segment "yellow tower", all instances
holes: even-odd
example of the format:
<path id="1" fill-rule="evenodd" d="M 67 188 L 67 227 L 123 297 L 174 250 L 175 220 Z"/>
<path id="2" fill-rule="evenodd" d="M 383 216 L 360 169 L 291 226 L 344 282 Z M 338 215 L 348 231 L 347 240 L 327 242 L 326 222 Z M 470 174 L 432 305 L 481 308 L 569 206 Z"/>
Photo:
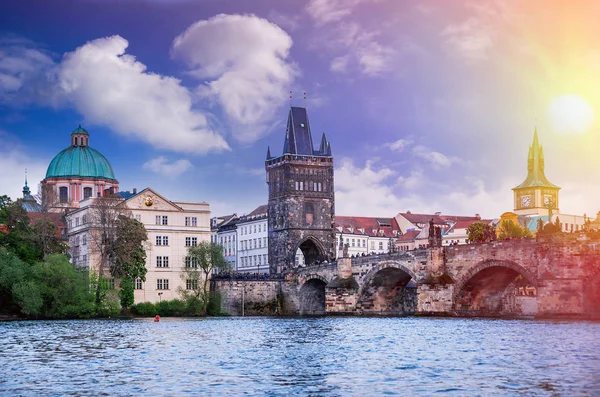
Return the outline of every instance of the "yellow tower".
<path id="1" fill-rule="evenodd" d="M 549 215 L 550 210 L 554 213 L 558 213 L 558 192 L 560 188 L 549 181 L 546 177 L 544 171 L 544 159 L 543 148 L 538 142 L 537 127 L 534 132 L 533 144 L 530 146 L 529 151 L 527 164 L 528 168 L 528 173 L 524 182 L 513 188 L 514 196 L 514 212 L 519 215 Z"/>

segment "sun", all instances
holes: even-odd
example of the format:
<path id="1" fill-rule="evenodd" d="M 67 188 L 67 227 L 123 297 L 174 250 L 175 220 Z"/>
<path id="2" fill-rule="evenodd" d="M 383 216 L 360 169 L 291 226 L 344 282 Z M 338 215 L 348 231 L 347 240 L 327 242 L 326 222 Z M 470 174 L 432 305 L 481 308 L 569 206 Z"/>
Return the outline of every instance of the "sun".
<path id="1" fill-rule="evenodd" d="M 556 133 L 563 134 L 582 134 L 588 131 L 594 125 L 594 112 L 593 108 L 589 102 L 580 96 L 575 94 L 566 94 L 557 97 L 552 100 L 548 109 L 548 116 L 552 127 Z"/>

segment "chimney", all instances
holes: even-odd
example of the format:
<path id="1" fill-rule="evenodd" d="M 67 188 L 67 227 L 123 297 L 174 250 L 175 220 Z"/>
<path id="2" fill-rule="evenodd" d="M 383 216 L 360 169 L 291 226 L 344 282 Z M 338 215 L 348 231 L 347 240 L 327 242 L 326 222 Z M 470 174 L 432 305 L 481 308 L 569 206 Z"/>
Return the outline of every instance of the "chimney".
<path id="1" fill-rule="evenodd" d="M 475 214 L 476 219 L 480 220 L 481 218 L 480 214 Z"/>
<path id="2" fill-rule="evenodd" d="M 137 194 L 137 188 L 133 188 L 133 194 Z"/>
<path id="3" fill-rule="evenodd" d="M 408 209 L 406 213 L 408 214 L 411 214 L 411 211 L 409 210 Z M 600 215 L 600 210 L 599 213 Z"/>

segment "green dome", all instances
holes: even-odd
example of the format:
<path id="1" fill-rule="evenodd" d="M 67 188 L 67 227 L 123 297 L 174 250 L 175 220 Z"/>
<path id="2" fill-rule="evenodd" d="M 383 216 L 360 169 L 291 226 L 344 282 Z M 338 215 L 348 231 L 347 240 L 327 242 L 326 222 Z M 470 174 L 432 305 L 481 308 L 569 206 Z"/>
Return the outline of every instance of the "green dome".
<path id="1" fill-rule="evenodd" d="M 98 151 L 88 146 L 70 146 L 62 151 L 51 161 L 46 174 L 46 178 L 67 177 L 96 178 L 111 180 L 116 180 L 111 166 L 107 159 Z"/>

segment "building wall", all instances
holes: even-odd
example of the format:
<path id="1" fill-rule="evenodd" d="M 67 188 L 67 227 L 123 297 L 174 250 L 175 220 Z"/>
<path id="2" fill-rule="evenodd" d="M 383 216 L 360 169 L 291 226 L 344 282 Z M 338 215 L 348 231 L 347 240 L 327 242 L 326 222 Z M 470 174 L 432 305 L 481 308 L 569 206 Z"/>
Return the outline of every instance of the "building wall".
<path id="1" fill-rule="evenodd" d="M 136 288 L 134 294 L 136 303 L 145 301 L 156 302 L 180 297 L 179 289 L 185 289 L 185 259 L 188 247 L 203 241 L 210 242 L 210 206 L 206 203 L 180 203 L 170 202 L 154 192 L 147 189 L 125 202 L 133 217 L 145 225 L 149 239 L 145 245 L 147 274 L 146 281 L 142 283 L 141 288 Z M 97 273 L 100 259 L 97 251 L 94 228 L 92 223 L 93 213 L 91 209 L 94 199 L 80 201 L 80 208 L 67 213 L 67 230 L 73 263 L 86 268 Z M 153 203 L 150 207 L 144 203 L 147 197 L 153 197 Z M 160 236 L 160 244 L 156 243 Z M 88 222 L 83 222 L 84 216 Z M 164 284 L 167 279 L 168 287 Z"/>
<path id="2" fill-rule="evenodd" d="M 237 226 L 238 238 L 238 264 L 236 270 L 241 272 L 260 273 L 269 273 L 268 254 L 268 221 L 265 215 L 256 219 L 250 219 L 246 221 L 240 221 Z"/>

